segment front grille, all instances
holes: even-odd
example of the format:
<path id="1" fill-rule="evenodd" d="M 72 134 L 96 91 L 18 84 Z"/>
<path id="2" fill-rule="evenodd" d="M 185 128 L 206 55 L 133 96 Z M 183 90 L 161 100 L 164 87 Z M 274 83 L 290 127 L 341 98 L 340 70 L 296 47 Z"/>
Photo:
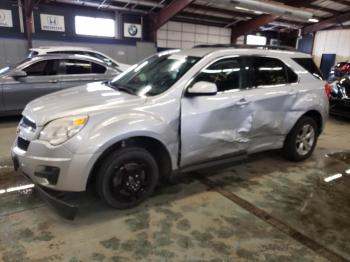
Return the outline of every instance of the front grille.
<path id="1" fill-rule="evenodd" d="M 20 137 L 18 137 L 17 140 L 17 147 L 21 149 L 22 150 L 27 151 L 28 147 L 29 147 L 30 141 L 24 139 Z"/>
<path id="2" fill-rule="evenodd" d="M 25 127 L 29 127 L 33 129 L 34 131 L 36 128 L 36 124 L 32 121 L 26 117 L 24 116 L 21 121 L 21 126 Z"/>

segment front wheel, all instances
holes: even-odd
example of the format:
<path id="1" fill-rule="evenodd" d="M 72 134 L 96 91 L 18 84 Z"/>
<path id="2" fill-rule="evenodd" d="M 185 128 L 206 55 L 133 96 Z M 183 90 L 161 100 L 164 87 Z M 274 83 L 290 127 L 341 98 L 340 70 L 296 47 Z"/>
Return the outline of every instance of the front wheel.
<path id="1" fill-rule="evenodd" d="M 305 116 L 303 116 L 296 124 L 286 138 L 283 150 L 286 158 L 293 161 L 302 161 L 310 157 L 313 152 L 317 142 L 319 132 L 317 124 L 313 118 Z"/>
<path id="2" fill-rule="evenodd" d="M 154 189 L 158 182 L 159 172 L 157 164 L 153 156 L 146 149 L 135 147 L 119 149 L 106 158 L 98 171 L 97 178 L 97 190 L 101 198 L 109 205 L 114 208 L 123 209 L 133 207 L 139 204 L 149 197 L 153 193 Z"/>

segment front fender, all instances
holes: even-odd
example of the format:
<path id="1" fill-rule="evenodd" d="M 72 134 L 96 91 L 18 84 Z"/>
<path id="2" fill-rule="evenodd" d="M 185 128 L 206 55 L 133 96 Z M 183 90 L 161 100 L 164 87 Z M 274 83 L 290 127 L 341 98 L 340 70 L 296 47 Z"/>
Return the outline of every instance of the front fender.
<path id="1" fill-rule="evenodd" d="M 99 117 L 91 117 L 87 126 L 76 136 L 71 139 L 65 146 L 72 152 L 76 154 L 94 154 L 95 161 L 106 150 L 113 145 L 128 138 L 137 137 L 149 137 L 157 140 L 165 146 L 169 153 L 173 166 L 176 166 L 178 149 L 178 119 L 168 122 L 168 120 L 163 119 L 152 114 L 141 112 L 135 112 L 122 115 L 113 116 L 102 119 Z"/>

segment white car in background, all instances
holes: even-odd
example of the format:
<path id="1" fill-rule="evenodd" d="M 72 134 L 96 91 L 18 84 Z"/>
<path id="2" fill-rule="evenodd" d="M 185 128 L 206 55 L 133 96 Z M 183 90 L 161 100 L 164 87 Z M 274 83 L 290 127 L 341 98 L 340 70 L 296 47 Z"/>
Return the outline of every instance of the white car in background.
<path id="1" fill-rule="evenodd" d="M 90 48 L 85 47 L 73 46 L 40 46 L 42 47 L 35 48 L 31 48 L 29 53 L 28 58 L 30 58 L 37 55 L 54 54 L 75 54 L 91 56 L 98 59 L 103 61 L 110 66 L 115 67 L 121 70 L 122 71 L 124 71 L 130 67 L 130 65 L 118 62 L 110 57 L 103 53 Z"/>

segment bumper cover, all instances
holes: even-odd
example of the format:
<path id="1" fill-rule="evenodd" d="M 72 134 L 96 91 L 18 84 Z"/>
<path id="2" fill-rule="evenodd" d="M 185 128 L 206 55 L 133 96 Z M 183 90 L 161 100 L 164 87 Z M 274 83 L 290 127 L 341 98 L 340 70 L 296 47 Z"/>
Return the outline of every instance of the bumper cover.
<path id="1" fill-rule="evenodd" d="M 28 151 L 20 150 L 15 144 L 12 149 L 12 156 L 15 168 L 23 172 L 36 184 L 46 188 L 58 191 L 81 192 L 86 190 L 86 185 L 90 170 L 93 164 L 92 154 L 73 154 L 63 146 L 57 147 L 51 147 L 42 142 L 32 141 L 29 146 Z M 57 177 L 46 179 L 44 174 L 50 175 L 50 172 L 45 172 L 50 169 L 52 174 L 54 169 Z"/>

